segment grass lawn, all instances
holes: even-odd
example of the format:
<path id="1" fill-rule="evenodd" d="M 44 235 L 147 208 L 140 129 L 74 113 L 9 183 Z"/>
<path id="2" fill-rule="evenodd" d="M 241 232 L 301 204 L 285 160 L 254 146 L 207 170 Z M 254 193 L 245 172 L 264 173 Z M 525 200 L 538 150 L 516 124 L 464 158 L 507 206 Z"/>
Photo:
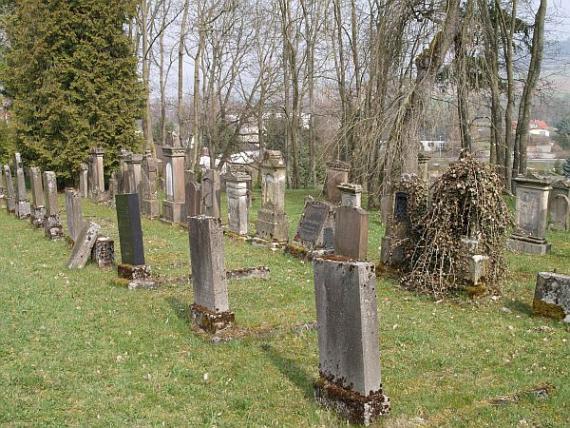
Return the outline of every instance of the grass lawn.
<path id="1" fill-rule="evenodd" d="M 314 427 L 347 425 L 314 403 L 312 385 L 318 374 L 317 333 L 302 326 L 315 321 L 312 266 L 284 254 L 226 239 L 226 264 L 228 269 L 266 265 L 271 268 L 271 280 L 229 281 L 230 304 L 245 337 L 216 345 L 191 331 L 185 311 L 192 301 L 192 288 L 184 279 L 189 273 L 188 231 L 156 221 L 143 221 L 146 260 L 164 286 L 158 291 L 129 291 L 116 285 L 116 272 L 89 265 L 82 271 L 68 271 L 65 266 L 71 250 L 65 242 L 49 242 L 40 231 L 6 213 L 0 210 L 0 425 L 147 426 L 205 426 L 230 427 L 261 426 Z M 570 273 L 570 234 L 552 233 L 553 254 L 546 256 L 509 255 L 510 274 L 501 299 L 474 302 L 463 296 L 440 302 L 402 290 L 392 278 L 379 278 L 378 303 L 383 382 L 386 394 L 392 399 L 392 413 L 377 425 L 391 427 L 425 426 L 570 427 L 570 328 L 558 322 L 532 316 L 531 308 L 536 272 L 556 269 L 561 273 Z M 83 215 L 94 218 L 115 241 L 119 250 L 115 211 L 84 200 Z M 307 191 L 288 192 L 286 204 L 293 236 Z M 371 214 L 369 258 L 376 261 L 382 231 L 377 214 Z M 546 385 L 552 388 L 545 400 L 527 391 Z M 250 221 L 252 230 L 260 198 L 256 198 Z"/>

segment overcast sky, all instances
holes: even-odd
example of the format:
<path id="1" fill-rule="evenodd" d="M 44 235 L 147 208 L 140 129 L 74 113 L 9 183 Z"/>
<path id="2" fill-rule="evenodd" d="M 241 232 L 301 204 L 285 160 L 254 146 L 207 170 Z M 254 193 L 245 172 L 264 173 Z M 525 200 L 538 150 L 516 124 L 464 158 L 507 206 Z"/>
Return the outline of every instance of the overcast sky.
<path id="1" fill-rule="evenodd" d="M 570 38 L 570 0 L 550 0 L 548 6 L 548 14 L 549 20 L 548 27 L 549 34 L 552 38 L 561 39 L 566 39 Z"/>

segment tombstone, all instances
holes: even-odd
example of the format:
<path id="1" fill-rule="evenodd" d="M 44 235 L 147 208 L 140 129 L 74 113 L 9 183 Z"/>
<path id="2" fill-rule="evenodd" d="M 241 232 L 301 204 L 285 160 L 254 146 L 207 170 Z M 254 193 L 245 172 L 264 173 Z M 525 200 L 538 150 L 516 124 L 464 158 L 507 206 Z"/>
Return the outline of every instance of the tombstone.
<path id="1" fill-rule="evenodd" d="M 100 268 L 104 268 L 113 267 L 115 259 L 114 244 L 114 240 L 108 237 L 104 236 L 98 236 L 92 249 L 91 256 L 91 260 Z"/>
<path id="2" fill-rule="evenodd" d="M 152 281 L 150 267 L 145 262 L 142 230 L 140 214 L 139 198 L 137 193 L 116 195 L 116 208 L 118 223 L 122 263 L 118 267 L 118 273 L 120 277 L 129 281 L 129 289 L 146 288 L 154 288 L 156 284 Z"/>
<path id="3" fill-rule="evenodd" d="M 86 163 L 81 163 L 80 166 L 79 184 L 79 188 L 80 194 L 82 198 L 88 198 L 89 196 L 89 185 L 88 187 L 89 179 L 89 167 Z"/>
<path id="4" fill-rule="evenodd" d="M 5 207 L 6 201 L 6 196 L 4 172 L 3 168 L 0 168 L 0 207 L 1 209 L 3 204 Z"/>
<path id="5" fill-rule="evenodd" d="M 90 176 L 91 196 L 95 201 L 100 202 L 104 200 L 106 196 L 105 193 L 104 168 L 104 155 L 105 151 L 101 148 L 93 148 L 90 152 Z"/>
<path id="6" fill-rule="evenodd" d="M 110 176 L 109 181 L 109 194 L 108 205 L 113 208 L 115 207 L 115 197 L 119 192 L 120 194 L 117 173 L 113 171 Z"/>
<path id="7" fill-rule="evenodd" d="M 431 160 L 431 156 L 428 155 L 424 153 L 419 153 L 418 156 L 418 169 L 420 177 L 425 183 L 429 185 L 429 161 Z"/>
<path id="8" fill-rule="evenodd" d="M 296 234 L 293 240 L 307 250 L 334 250 L 334 240 L 335 226 L 334 211 L 330 204 L 312 200 L 307 200 L 297 229 Z"/>
<path id="9" fill-rule="evenodd" d="M 32 198 L 31 215 L 31 219 L 32 225 L 38 228 L 43 227 L 43 224 L 45 216 L 45 198 L 42 177 L 41 170 L 37 167 L 30 167 L 30 178 Z"/>
<path id="10" fill-rule="evenodd" d="M 23 163 L 22 162 L 20 153 L 15 153 L 14 159 L 14 163 L 16 178 L 16 214 L 19 219 L 28 219 L 31 214 L 31 208 L 27 193 L 26 186 Z"/>
<path id="11" fill-rule="evenodd" d="M 386 227 L 385 234 L 381 242 L 381 262 L 386 266 L 397 268 L 403 263 L 406 256 L 406 251 L 410 245 L 411 223 L 409 215 L 410 195 L 406 188 L 406 184 L 416 179 L 416 176 L 412 174 L 402 174 L 401 180 L 392 196 L 392 200 L 388 207 L 390 214 L 386 222 Z"/>
<path id="12" fill-rule="evenodd" d="M 129 172 L 128 161 L 133 153 L 124 149 L 121 149 L 119 155 L 118 154 L 119 162 L 118 185 L 118 190 L 117 194 L 122 193 L 129 193 L 130 188 L 129 179 Z"/>
<path id="13" fill-rule="evenodd" d="M 165 178 L 166 194 L 166 199 L 163 203 L 163 207 L 162 220 L 169 223 L 180 224 L 186 221 L 186 216 L 184 212 L 184 206 L 186 201 L 185 196 L 185 149 L 178 146 L 163 146 L 163 154 L 166 160 L 166 174 Z"/>
<path id="14" fill-rule="evenodd" d="M 8 213 L 16 213 L 16 196 L 15 192 L 13 179 L 9 165 L 4 165 L 4 174 L 6 185 L 6 206 Z"/>
<path id="15" fill-rule="evenodd" d="M 368 214 L 365 210 L 361 208 L 361 185 L 344 183 L 338 186 L 341 193 L 341 206 L 336 209 L 335 251 L 336 255 L 343 256 L 355 260 L 366 260 L 368 251 Z"/>
<path id="16" fill-rule="evenodd" d="M 482 254 L 482 249 L 479 248 L 479 240 L 476 238 L 464 236 L 462 237 L 460 242 L 461 254 L 460 264 L 458 268 L 458 273 L 462 281 L 468 286 L 480 286 L 486 278 L 489 266 L 489 256 Z"/>
<path id="17" fill-rule="evenodd" d="M 81 196 L 75 189 L 71 188 L 65 188 L 66 213 L 68 233 L 72 241 L 76 242 L 79 234 L 80 234 L 83 224 L 83 220 L 81 204 Z"/>
<path id="18" fill-rule="evenodd" d="M 142 181 L 141 185 L 142 199 L 142 211 L 144 215 L 151 219 L 158 218 L 160 215 L 160 204 L 158 198 L 157 179 L 158 181 L 158 169 L 156 160 L 149 151 L 147 151 L 142 161 Z"/>
<path id="19" fill-rule="evenodd" d="M 325 194 L 326 200 L 334 204 L 337 204 L 341 202 L 341 195 L 338 186 L 343 183 L 347 183 L 349 179 L 350 164 L 337 160 L 326 163 L 327 168 L 325 188 Z"/>
<path id="20" fill-rule="evenodd" d="M 568 231 L 570 228 L 570 179 L 561 179 L 563 180 L 558 180 L 552 183 L 552 190 L 549 197 L 549 209 L 548 207 L 550 229 Z"/>
<path id="21" fill-rule="evenodd" d="M 228 200 L 228 219 L 230 231 L 236 234 L 244 236 L 248 235 L 248 212 L 249 208 L 248 201 L 248 184 L 251 180 L 251 176 L 240 172 L 231 172 L 225 175 L 227 202 Z"/>
<path id="22" fill-rule="evenodd" d="M 83 269 L 91 257 L 91 253 L 99 234 L 100 227 L 97 223 L 89 222 L 84 224 L 74 244 L 68 264 L 68 269 Z"/>
<path id="23" fill-rule="evenodd" d="M 537 276 L 537 280 L 533 304 L 533 310 L 534 314 L 556 319 L 562 320 L 566 323 L 570 323 L 570 276 L 555 273 L 541 272 Z"/>
<path id="24" fill-rule="evenodd" d="M 187 217 L 191 217 L 198 216 L 202 214 L 202 200 L 201 185 L 196 181 L 194 172 L 190 170 L 185 170 L 185 183 L 186 187 L 185 194 L 185 212 Z"/>
<path id="25" fill-rule="evenodd" d="M 541 177 L 532 175 L 522 176 L 515 177 L 516 201 L 516 213 L 515 230 L 507 242 L 507 246 L 510 250 L 523 253 L 542 255 L 550 253 L 551 246 L 545 239 L 547 224 L 548 205 L 549 193 L 552 188 L 547 180 Z"/>
<path id="26" fill-rule="evenodd" d="M 324 406 L 335 410 L 352 423 L 367 425 L 381 415 L 388 413 L 390 406 L 390 402 L 383 392 L 381 380 L 380 353 L 376 296 L 375 266 L 371 263 L 343 260 L 336 256 L 329 258 L 318 258 L 313 260 L 318 334 L 320 378 L 315 385 L 315 394 L 317 402 Z"/>
<path id="27" fill-rule="evenodd" d="M 202 211 L 204 215 L 216 218 L 220 218 L 221 200 L 221 185 L 219 172 L 210 168 L 204 173 L 201 185 L 202 207 Z"/>
<path id="28" fill-rule="evenodd" d="M 63 228 L 60 221 L 58 205 L 57 183 L 55 171 L 45 171 L 43 174 L 43 183 L 45 207 L 45 215 L 43 223 L 44 230 L 47 237 L 53 240 L 55 240 L 63 238 Z"/>
<path id="29" fill-rule="evenodd" d="M 141 164 L 143 159 L 142 155 L 133 153 L 127 160 L 128 174 L 128 193 L 135 193 L 139 194 L 139 201 L 143 202 L 142 201 L 142 191 L 141 187 L 142 179 L 142 169 Z"/>
<path id="30" fill-rule="evenodd" d="M 284 211 L 286 179 L 286 169 L 284 160 L 280 151 L 265 150 L 261 164 L 262 184 L 262 206 L 258 213 L 258 218 L 256 224 L 256 237 L 266 242 L 285 243 L 288 241 L 288 218 Z"/>
<path id="31" fill-rule="evenodd" d="M 191 308 L 191 314 L 194 326 L 207 332 L 214 334 L 218 331 L 230 326 L 234 323 L 234 315 L 229 308 L 226 272 L 224 262 L 224 252 L 223 231 L 220 219 L 201 215 L 196 217 L 190 217 L 188 221 L 194 302 Z"/>

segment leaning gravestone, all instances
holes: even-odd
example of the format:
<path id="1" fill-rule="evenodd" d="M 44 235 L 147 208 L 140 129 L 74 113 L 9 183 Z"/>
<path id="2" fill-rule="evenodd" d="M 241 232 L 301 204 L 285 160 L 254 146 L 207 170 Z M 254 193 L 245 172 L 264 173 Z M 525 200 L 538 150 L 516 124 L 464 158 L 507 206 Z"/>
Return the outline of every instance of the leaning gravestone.
<path id="1" fill-rule="evenodd" d="M 68 263 L 68 269 L 83 269 L 91 257 L 92 249 L 97 239 L 100 230 L 100 226 L 92 221 L 84 225 L 75 242 L 70 259 Z"/>
<path id="2" fill-rule="evenodd" d="M 30 177 L 32 197 L 31 218 L 32 225 L 38 228 L 42 228 L 45 216 L 45 198 L 43 186 L 41 170 L 37 167 L 30 167 Z"/>
<path id="3" fill-rule="evenodd" d="M 334 212 L 331 206 L 326 203 L 312 200 L 308 200 L 305 204 L 304 210 L 300 220 L 294 240 L 297 243 L 307 250 L 334 250 L 334 241 L 335 225 Z"/>
<path id="4" fill-rule="evenodd" d="M 546 254 L 550 252 L 551 246 L 546 240 L 547 219 L 549 194 L 551 187 L 549 182 L 544 178 L 532 175 L 519 176 L 514 179 L 516 186 L 516 228 L 507 242 L 507 247 L 511 250 L 524 253 L 542 255 Z"/>
<path id="5" fill-rule="evenodd" d="M 537 281 L 533 304 L 533 310 L 535 314 L 557 319 L 562 320 L 566 323 L 570 323 L 570 276 L 546 272 L 540 272 L 537 276 Z"/>
<path id="6" fill-rule="evenodd" d="M 7 205 L 6 206 L 8 213 L 15 213 L 16 209 L 16 197 L 14 187 L 13 177 L 12 177 L 10 168 L 8 165 L 4 165 L 4 173 L 6 185 L 6 201 Z"/>
<path id="7" fill-rule="evenodd" d="M 317 315 L 320 377 L 315 386 L 316 399 L 320 404 L 335 410 L 351 422 L 366 425 L 379 416 L 388 413 L 390 406 L 389 398 L 384 395 L 381 381 L 380 352 L 377 315 L 375 266 L 371 263 L 344 260 L 335 255 L 328 258 L 316 258 L 313 263 Z"/>
<path id="8" fill-rule="evenodd" d="M 28 219 L 31 214 L 31 209 L 27 194 L 26 186 L 23 163 L 22 162 L 20 153 L 16 153 L 14 157 L 14 161 L 16 177 L 17 192 L 16 193 L 16 214 L 19 219 Z"/>
<path id="9" fill-rule="evenodd" d="M 145 264 L 142 228 L 141 223 L 139 200 L 138 194 L 134 193 L 124 194 L 116 195 L 116 208 L 118 224 L 122 264 L 118 265 L 118 273 L 120 277 L 129 281 L 129 289 L 146 288 L 154 288 L 155 284 L 151 278 L 151 274 L 150 267 Z"/>
<path id="10" fill-rule="evenodd" d="M 213 334 L 233 324 L 234 320 L 234 315 L 229 308 L 226 272 L 224 264 L 224 252 L 223 231 L 220 219 L 206 216 L 189 217 L 189 235 L 191 259 L 192 280 L 194 295 L 194 303 L 191 307 L 191 314 L 194 325 L 200 329 Z"/>
<path id="11" fill-rule="evenodd" d="M 81 205 L 81 197 L 79 193 L 75 189 L 71 188 L 66 188 L 65 191 L 66 211 L 68 232 L 70 237 L 73 242 L 76 242 L 78 236 L 81 231 L 82 227 L 83 219 Z"/>
<path id="12" fill-rule="evenodd" d="M 51 171 L 45 171 L 43 174 L 44 199 L 46 204 L 46 210 L 43 225 L 46 236 L 51 239 L 55 240 L 63 238 L 63 228 L 60 221 L 57 196 L 57 181 L 55 172 Z"/>

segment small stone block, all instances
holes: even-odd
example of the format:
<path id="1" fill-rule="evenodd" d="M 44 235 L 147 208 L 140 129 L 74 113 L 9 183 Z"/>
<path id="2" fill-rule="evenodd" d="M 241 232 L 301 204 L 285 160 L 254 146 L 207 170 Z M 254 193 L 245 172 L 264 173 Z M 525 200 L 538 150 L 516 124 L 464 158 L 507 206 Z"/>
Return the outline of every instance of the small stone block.
<path id="1" fill-rule="evenodd" d="M 231 327 L 235 322 L 235 317 L 234 313 L 230 311 L 218 312 L 213 312 L 202 306 L 193 303 L 190 308 L 191 317 L 193 326 L 194 326 L 201 330 L 211 334 L 214 334 L 221 330 Z"/>
<path id="2" fill-rule="evenodd" d="M 560 274 L 544 272 L 540 272 L 537 276 L 537 281 L 533 304 L 533 310 L 535 314 L 552 318 L 562 320 L 566 323 L 570 323 L 570 276 Z"/>
<path id="3" fill-rule="evenodd" d="M 544 243 L 537 243 L 522 239 L 513 236 L 508 239 L 506 245 L 509 250 L 514 252 L 521 253 L 531 254 L 536 255 L 545 255 L 551 253 L 551 244 L 546 242 Z"/>
<path id="4" fill-rule="evenodd" d="M 118 277 L 132 281 L 139 280 L 143 281 L 146 280 L 150 280 L 151 276 L 151 271 L 150 266 L 146 265 L 137 265 L 120 264 L 118 267 Z"/>

